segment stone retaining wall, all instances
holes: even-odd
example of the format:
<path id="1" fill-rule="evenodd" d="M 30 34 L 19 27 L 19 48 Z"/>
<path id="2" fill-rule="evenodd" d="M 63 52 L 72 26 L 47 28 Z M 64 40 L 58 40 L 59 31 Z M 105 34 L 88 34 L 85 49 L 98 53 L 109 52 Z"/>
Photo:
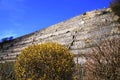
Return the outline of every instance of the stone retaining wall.
<path id="1" fill-rule="evenodd" d="M 120 27 L 119 29 L 120 24 L 116 21 L 118 19 L 117 15 L 116 17 L 109 7 L 108 9 L 103 9 L 95 11 L 87 12 L 82 15 L 80 15 L 65 21 L 51 26 L 43 30 L 37 31 L 33 33 L 17 38 L 11 41 L 5 43 L 1 43 L 0 46 L 0 61 L 14 61 L 18 55 L 19 55 L 22 50 L 30 45 L 34 44 L 41 43 L 48 41 L 57 42 L 61 44 L 66 46 L 67 47 L 75 54 L 86 53 L 91 50 L 92 47 L 94 47 L 95 43 L 99 43 L 102 39 L 107 38 L 119 38 L 120 30 L 119 31 Z"/>

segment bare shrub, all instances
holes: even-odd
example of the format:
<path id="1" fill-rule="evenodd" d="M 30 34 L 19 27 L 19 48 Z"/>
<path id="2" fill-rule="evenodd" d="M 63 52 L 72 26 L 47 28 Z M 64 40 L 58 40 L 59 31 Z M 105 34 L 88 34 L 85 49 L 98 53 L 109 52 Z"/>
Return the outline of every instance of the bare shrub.
<path id="1" fill-rule="evenodd" d="M 92 50 L 89 54 L 85 55 L 84 55 L 87 60 L 86 65 L 86 80 L 120 80 L 120 39 L 115 39 L 113 40 L 105 40 L 100 44 L 96 44 L 98 45 L 94 48 Z"/>

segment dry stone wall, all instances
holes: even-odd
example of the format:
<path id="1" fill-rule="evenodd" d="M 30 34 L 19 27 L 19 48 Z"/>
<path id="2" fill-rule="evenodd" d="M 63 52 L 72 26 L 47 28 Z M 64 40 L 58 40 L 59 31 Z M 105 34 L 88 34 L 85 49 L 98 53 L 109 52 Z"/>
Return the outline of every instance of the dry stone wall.
<path id="1" fill-rule="evenodd" d="M 120 24 L 116 21 L 118 19 L 117 15 L 116 17 L 109 7 L 108 9 L 95 10 L 90 12 L 87 12 L 79 16 L 77 16 L 68 20 L 65 21 L 51 26 L 43 30 L 37 31 L 33 33 L 20 37 L 8 42 L 0 44 L 0 60 L 1 62 L 10 61 L 14 61 L 19 54 L 20 54 L 22 50 L 30 45 L 39 43 L 43 43 L 47 41 L 57 42 L 61 44 L 66 46 L 67 47 L 75 54 L 87 53 L 89 51 L 95 46 L 95 43 L 98 43 L 105 38 L 119 38 L 120 31 L 119 28 Z"/>

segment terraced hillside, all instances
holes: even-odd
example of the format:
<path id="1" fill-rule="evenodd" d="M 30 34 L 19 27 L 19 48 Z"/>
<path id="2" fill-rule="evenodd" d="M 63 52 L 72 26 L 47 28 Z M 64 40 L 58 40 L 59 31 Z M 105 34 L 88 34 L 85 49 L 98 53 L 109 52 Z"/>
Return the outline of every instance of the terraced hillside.
<path id="1" fill-rule="evenodd" d="M 109 8 L 107 9 L 96 10 L 89 12 L 87 12 L 83 14 L 70 19 L 65 21 L 51 26 L 43 30 L 37 31 L 33 33 L 29 34 L 26 35 L 15 39 L 11 41 L 5 43 L 1 43 L 0 46 L 0 61 L 4 62 L 5 61 L 14 61 L 15 59 L 25 47 L 26 47 L 33 44 L 42 43 L 48 41 L 50 41 L 57 42 L 66 46 L 75 54 L 87 53 L 91 48 L 95 46 L 95 43 L 98 43 L 105 38 L 120 38 L 120 32 L 119 28 L 120 24 L 117 21 L 118 17 L 114 15 L 114 14 Z"/>

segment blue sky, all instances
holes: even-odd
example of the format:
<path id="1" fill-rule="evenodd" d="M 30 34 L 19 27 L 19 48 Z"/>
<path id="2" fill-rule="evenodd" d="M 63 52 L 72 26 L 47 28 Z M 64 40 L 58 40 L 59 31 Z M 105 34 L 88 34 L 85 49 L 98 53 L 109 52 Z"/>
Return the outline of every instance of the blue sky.
<path id="1" fill-rule="evenodd" d="M 48 27 L 52 25 L 76 16 L 81 14 L 85 12 L 97 9 L 100 9 L 109 7 L 109 4 L 111 0 L 0 0 L 0 39 L 5 37 L 14 36 L 12 37 L 17 37 L 40 30 Z"/>

